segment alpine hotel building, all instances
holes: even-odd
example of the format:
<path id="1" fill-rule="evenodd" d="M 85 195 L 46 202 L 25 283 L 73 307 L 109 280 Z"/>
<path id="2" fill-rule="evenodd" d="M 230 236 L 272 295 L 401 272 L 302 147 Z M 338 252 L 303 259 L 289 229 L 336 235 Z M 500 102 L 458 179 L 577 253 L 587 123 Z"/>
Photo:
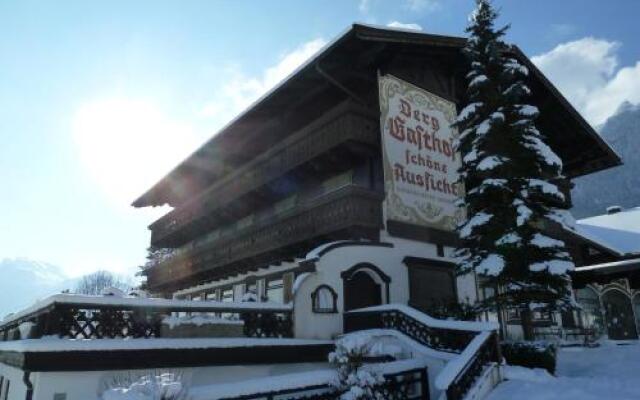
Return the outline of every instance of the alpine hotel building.
<path id="1" fill-rule="evenodd" d="M 472 302 L 484 291 L 473 275 L 456 278 L 450 256 L 458 240 L 453 227 L 466 216 L 454 203 L 464 191 L 456 178 L 461 156 L 453 151 L 452 141 L 458 133 L 450 126 L 464 101 L 466 62 L 461 52 L 465 39 L 355 25 L 240 115 L 132 204 L 136 207 L 170 205 L 174 209 L 151 225 L 151 246 L 169 250 L 172 255 L 144 271 L 150 292 L 170 298 L 197 300 L 240 301 L 248 298 L 293 304 L 295 338 L 330 339 L 343 332 L 343 313 L 349 310 L 388 303 L 405 303 L 426 312 L 438 305 L 454 302 Z M 566 180 L 558 183 L 570 203 L 571 179 L 620 164 L 620 159 L 558 91 L 516 46 L 510 54 L 529 70 L 528 84 L 534 95 L 530 102 L 541 110 L 537 125 L 548 137 L 548 143 L 563 161 Z M 568 235 L 549 222 L 548 231 L 581 249 L 580 235 Z M 517 323 L 513 322 L 511 334 L 519 336 Z"/>
<path id="2" fill-rule="evenodd" d="M 151 244 L 162 256 L 143 271 L 151 297 L 55 295 L 0 321 L 0 400 L 103 400 L 112 384 L 169 371 L 182 379 L 191 400 L 311 399 L 332 400 L 341 395 L 332 388 L 338 372 L 326 361 L 338 337 L 350 333 L 367 336 L 375 350 L 367 367 L 382 370 L 387 389 L 404 400 L 482 400 L 502 378 L 498 328 L 511 339 L 522 335 L 518 316 L 508 309 L 503 316 L 484 315 L 489 321 L 455 321 L 432 318 L 444 305 L 473 302 L 485 294 L 480 281 L 471 275 L 456 277 L 451 256 L 458 240 L 454 227 L 467 216 L 455 203 L 465 191 L 456 174 L 461 161 L 452 144 L 458 133 L 450 127 L 465 98 L 467 64 L 461 52 L 466 39 L 354 25 L 220 131 L 132 204 L 136 207 L 171 205 L 174 209 L 151 225 Z M 535 327 L 548 330 L 558 326 L 584 328 L 597 320 L 602 301 L 609 322 L 609 338 L 637 338 L 628 293 L 640 293 L 640 249 L 602 245 L 598 235 L 609 232 L 593 221 L 571 232 L 545 221 L 548 234 L 568 241 L 578 266 L 596 262 L 605 264 L 576 271 L 575 280 L 585 312 L 535 316 Z M 530 102 L 542 111 L 536 125 L 563 161 L 566 180 L 557 183 L 570 202 L 571 179 L 620 164 L 620 159 L 518 48 L 507 49 L 529 72 L 527 85 L 535 95 Z M 632 264 L 636 270 L 632 277 L 626 269 Z"/>

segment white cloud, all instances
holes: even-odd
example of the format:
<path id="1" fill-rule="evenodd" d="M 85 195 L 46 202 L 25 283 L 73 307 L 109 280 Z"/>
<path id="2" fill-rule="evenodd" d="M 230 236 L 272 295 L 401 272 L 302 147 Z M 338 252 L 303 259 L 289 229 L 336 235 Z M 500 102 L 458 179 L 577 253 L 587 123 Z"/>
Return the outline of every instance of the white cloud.
<path id="1" fill-rule="evenodd" d="M 424 11 L 431 12 L 436 10 L 440 8 L 439 0 L 406 0 L 406 6 L 412 11 Z"/>
<path id="2" fill-rule="evenodd" d="M 283 56 L 278 63 L 271 67 L 267 68 L 261 76 L 257 77 L 246 76 L 238 67 L 225 68 L 224 74 L 228 75 L 227 83 L 217 89 L 215 97 L 206 103 L 201 110 L 201 116 L 214 118 L 221 124 L 228 121 L 293 72 L 301 65 L 320 50 L 327 42 L 323 39 L 319 38 L 305 43 Z"/>
<path id="3" fill-rule="evenodd" d="M 358 8 L 359 8 L 360 12 L 364 13 L 368 13 L 370 8 L 370 0 L 360 0 Z"/>
<path id="4" fill-rule="evenodd" d="M 387 26 L 392 28 L 396 28 L 409 30 L 413 30 L 422 31 L 422 27 L 418 24 L 414 23 L 402 23 L 398 21 L 393 21 L 389 23 L 388 22 Z"/>
<path id="5" fill-rule="evenodd" d="M 623 102 L 640 103 L 640 61 L 633 66 L 619 67 L 617 52 L 620 45 L 616 42 L 588 37 L 582 39 L 561 44 L 549 52 L 533 57 L 532 60 L 593 126 L 601 124 L 616 111 Z"/>

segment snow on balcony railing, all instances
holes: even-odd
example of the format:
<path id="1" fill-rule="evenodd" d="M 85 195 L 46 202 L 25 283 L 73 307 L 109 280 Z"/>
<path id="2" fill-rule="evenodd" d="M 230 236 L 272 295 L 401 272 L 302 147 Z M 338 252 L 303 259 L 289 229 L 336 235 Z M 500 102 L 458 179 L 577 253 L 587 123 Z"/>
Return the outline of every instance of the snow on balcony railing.
<path id="1" fill-rule="evenodd" d="M 59 294 L 50 297 L 18 313 L 9 316 L 0 323 L 0 340 L 13 340 L 26 337 L 38 337 L 49 335 L 72 338 L 159 337 L 163 319 L 171 315 L 178 315 L 182 313 L 199 313 L 212 314 L 242 321 L 244 335 L 250 337 L 292 337 L 292 306 L 273 303 L 243 302 L 239 303 L 225 302 L 178 300 L 126 297 Z M 26 336 L 25 331 L 31 331 Z"/>

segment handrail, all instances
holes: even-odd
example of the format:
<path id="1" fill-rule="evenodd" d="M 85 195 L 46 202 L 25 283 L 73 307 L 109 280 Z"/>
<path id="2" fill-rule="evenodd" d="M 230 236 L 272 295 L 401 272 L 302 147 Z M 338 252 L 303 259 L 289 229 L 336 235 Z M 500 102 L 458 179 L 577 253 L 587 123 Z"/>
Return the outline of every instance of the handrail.
<path id="1" fill-rule="evenodd" d="M 466 357 L 460 357 L 460 360 L 454 360 L 449 363 L 454 363 L 448 371 L 443 370 L 437 378 L 440 380 L 436 382 L 437 387 L 446 390 L 447 400 L 463 400 L 477 380 L 483 374 L 484 368 L 492 363 L 500 363 L 501 357 L 497 334 L 498 333 L 494 332 L 487 335 L 479 334 L 477 338 L 477 342 L 472 345 Z"/>
<path id="2" fill-rule="evenodd" d="M 456 357 L 449 361 L 445 367 L 436 378 L 435 384 L 437 389 L 446 391 L 447 400 L 462 400 L 482 373 L 485 367 L 492 362 L 499 362 L 501 357 L 497 335 L 498 324 L 490 322 L 466 321 L 452 321 L 433 318 L 411 307 L 400 304 L 390 304 L 349 311 L 345 315 L 345 333 L 357 330 L 381 328 L 394 329 L 406 335 L 427 347 L 440 351 L 456 353 Z"/>
<path id="3" fill-rule="evenodd" d="M 446 390 L 449 386 L 460 374 L 466 370 L 476 354 L 481 347 L 491 336 L 491 332 L 482 332 L 476 336 L 460 355 L 447 363 L 445 367 L 441 371 L 436 378 L 435 383 L 436 387 L 441 390 Z"/>
<path id="4" fill-rule="evenodd" d="M 479 332 L 491 331 L 496 328 L 496 324 L 471 321 L 452 321 L 433 318 L 409 306 L 400 304 L 391 304 L 354 310 L 345 313 L 344 329 L 346 333 L 360 330 L 381 328 L 394 329 L 405 334 L 425 346 L 440 351 L 459 354 L 464 350 Z"/>
<path id="5" fill-rule="evenodd" d="M 433 317 L 410 306 L 403 304 L 393 303 L 383 305 L 375 306 L 348 311 L 348 313 L 363 313 L 372 312 L 395 311 L 401 312 L 413 318 L 430 327 L 455 330 L 481 332 L 488 331 L 493 331 L 498 329 L 498 324 L 494 322 L 470 321 L 448 320 L 438 319 Z"/>

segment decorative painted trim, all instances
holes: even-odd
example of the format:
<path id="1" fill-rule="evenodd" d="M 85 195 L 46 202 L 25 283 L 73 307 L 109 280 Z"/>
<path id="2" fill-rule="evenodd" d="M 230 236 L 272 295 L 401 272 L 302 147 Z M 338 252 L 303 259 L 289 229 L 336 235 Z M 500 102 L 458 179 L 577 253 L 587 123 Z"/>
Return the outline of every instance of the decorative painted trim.
<path id="1" fill-rule="evenodd" d="M 380 247 L 393 248 L 395 244 L 388 242 L 381 242 L 359 241 L 343 241 L 341 242 L 337 242 L 330 245 L 325 248 L 318 253 L 318 258 L 320 258 L 327 253 L 335 249 L 343 247 L 356 246 L 373 246 Z"/>
<path id="2" fill-rule="evenodd" d="M 332 314 L 338 312 L 337 305 L 338 295 L 336 291 L 330 286 L 326 284 L 321 284 L 311 293 L 312 305 L 312 312 L 320 314 Z M 318 292 L 323 289 L 329 290 L 332 296 L 332 309 L 321 309 L 317 307 L 316 301 Z"/>
<path id="3" fill-rule="evenodd" d="M 341 273 L 341 278 L 344 280 L 348 280 L 352 279 L 353 275 L 360 270 L 364 269 L 368 269 L 376 273 L 380 278 L 384 282 L 388 285 L 391 281 L 391 277 L 387 275 L 378 267 L 373 264 L 364 262 L 362 263 L 358 263 L 346 270 Z"/>
<path id="4" fill-rule="evenodd" d="M 363 262 L 365 263 L 359 263 L 346 270 L 341 273 L 341 277 L 343 281 L 347 280 L 351 280 L 354 274 L 363 269 L 367 269 L 373 272 L 384 282 L 385 288 L 385 302 L 390 304 L 390 289 L 389 285 L 391 281 L 391 277 L 387 275 L 378 267 L 370 263 Z"/>

